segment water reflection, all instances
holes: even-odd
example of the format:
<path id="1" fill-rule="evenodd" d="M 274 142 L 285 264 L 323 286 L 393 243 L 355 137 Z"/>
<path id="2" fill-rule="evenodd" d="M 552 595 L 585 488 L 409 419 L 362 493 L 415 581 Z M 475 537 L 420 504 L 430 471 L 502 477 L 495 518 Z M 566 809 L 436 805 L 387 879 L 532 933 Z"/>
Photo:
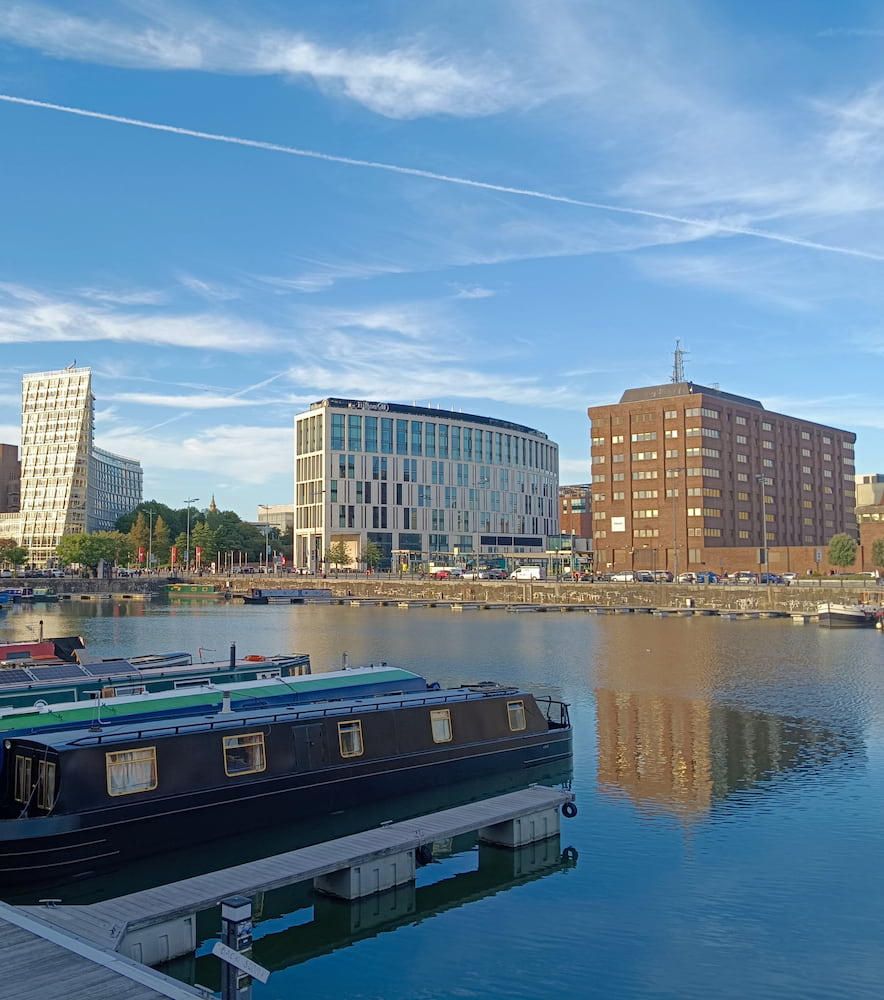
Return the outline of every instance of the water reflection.
<path id="1" fill-rule="evenodd" d="M 562 851 L 558 836 L 513 850 L 481 844 L 476 847 L 474 836 L 466 835 L 435 848 L 434 861 L 423 873 L 430 873 L 438 866 L 441 875 L 429 884 L 410 884 L 370 897 L 348 902 L 318 895 L 303 884 L 275 891 L 255 900 L 253 960 L 274 973 L 406 925 L 413 925 L 445 912 L 577 866 L 576 854 L 571 850 Z M 165 973 L 190 983 L 197 982 L 215 991 L 220 989 L 220 962 L 210 953 L 220 925 L 219 907 L 198 914 L 197 931 L 203 954 L 191 955 L 157 966 Z M 470 869 L 450 872 L 447 863 L 462 864 L 467 860 Z"/>

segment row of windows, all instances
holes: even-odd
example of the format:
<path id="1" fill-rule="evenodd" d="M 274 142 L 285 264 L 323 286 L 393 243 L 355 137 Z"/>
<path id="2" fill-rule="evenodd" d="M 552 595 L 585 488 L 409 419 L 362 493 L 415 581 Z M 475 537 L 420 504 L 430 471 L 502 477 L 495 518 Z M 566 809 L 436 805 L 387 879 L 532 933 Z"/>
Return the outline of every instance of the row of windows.
<path id="1" fill-rule="evenodd" d="M 546 442 L 520 435 L 444 423 L 337 413 L 332 412 L 330 424 L 330 450 L 421 456 L 433 458 L 486 462 L 498 465 L 513 465 L 553 470 L 556 459 L 556 448 Z M 303 438 L 295 436 L 300 447 Z"/>
<path id="2" fill-rule="evenodd" d="M 114 751 L 105 754 L 108 795 L 117 796 L 153 790 L 158 786 L 156 748 L 151 746 L 132 750 Z M 264 732 L 222 736 L 222 752 L 225 773 L 229 778 L 266 771 L 267 761 Z M 365 751 L 362 720 L 357 719 L 337 722 L 339 756 L 344 759 L 362 756 Z M 430 710 L 429 721 L 433 742 L 439 744 L 453 741 L 453 732 L 450 708 Z M 16 801 L 25 802 L 31 795 L 31 757 L 18 756 L 16 760 Z M 506 702 L 509 729 L 513 732 L 525 730 L 528 724 L 523 700 Z M 44 803 L 51 797 L 54 784 L 54 771 L 38 781 L 38 789 L 43 789 Z M 54 768 L 55 764 L 39 761 L 42 777 L 45 768 Z M 51 802 L 47 805 L 37 802 L 43 808 L 51 808 Z"/>

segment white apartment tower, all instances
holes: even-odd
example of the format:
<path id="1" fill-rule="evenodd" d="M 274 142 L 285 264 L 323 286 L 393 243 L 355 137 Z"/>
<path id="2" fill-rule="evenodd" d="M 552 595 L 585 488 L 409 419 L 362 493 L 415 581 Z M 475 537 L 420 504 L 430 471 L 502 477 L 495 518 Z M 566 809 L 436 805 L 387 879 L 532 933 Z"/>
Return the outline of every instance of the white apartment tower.
<path id="1" fill-rule="evenodd" d="M 558 485 L 558 447 L 542 432 L 507 421 L 435 408 L 327 397 L 295 417 L 295 502 L 294 565 L 313 571 L 320 569 L 331 546 L 343 542 L 350 567 L 358 567 L 367 543 L 376 542 L 382 554 L 381 568 L 410 567 L 419 563 L 464 564 L 545 554 L 548 536 L 559 534 Z"/>
<path id="2" fill-rule="evenodd" d="M 91 368 L 72 368 L 25 375 L 22 384 L 21 472 L 21 508 L 19 516 L 20 543 L 29 550 L 31 564 L 44 565 L 52 558 L 59 539 L 65 535 L 112 529 L 117 518 L 135 508 L 142 499 L 142 473 L 140 463 L 93 447 L 93 417 L 94 399 L 91 388 Z"/>

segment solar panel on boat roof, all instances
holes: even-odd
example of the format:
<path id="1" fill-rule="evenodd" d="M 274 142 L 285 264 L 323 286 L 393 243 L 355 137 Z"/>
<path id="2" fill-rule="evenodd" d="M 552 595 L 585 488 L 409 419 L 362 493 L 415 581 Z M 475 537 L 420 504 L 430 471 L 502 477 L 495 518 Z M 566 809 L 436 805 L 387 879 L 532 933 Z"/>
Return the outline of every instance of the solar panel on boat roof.
<path id="1" fill-rule="evenodd" d="M 26 670 L 17 668 L 5 668 L 0 671 L 0 686 L 14 685 L 24 683 L 24 684 L 33 683 L 32 677 Z"/>
<path id="2" fill-rule="evenodd" d="M 76 664 L 69 664 L 65 663 L 61 664 L 33 666 L 29 668 L 35 680 L 39 681 L 48 680 L 72 678 L 84 679 L 86 675 Z"/>
<path id="3" fill-rule="evenodd" d="M 137 673 L 136 668 L 127 660 L 119 659 L 86 664 L 83 667 L 93 676 L 99 677 L 120 674 L 133 674 Z"/>

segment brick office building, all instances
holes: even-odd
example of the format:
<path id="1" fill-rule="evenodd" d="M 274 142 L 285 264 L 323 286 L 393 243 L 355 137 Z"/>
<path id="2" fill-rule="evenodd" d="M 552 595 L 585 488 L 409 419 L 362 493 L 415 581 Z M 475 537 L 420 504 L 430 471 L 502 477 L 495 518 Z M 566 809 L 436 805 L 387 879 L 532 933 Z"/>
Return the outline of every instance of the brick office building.
<path id="1" fill-rule="evenodd" d="M 828 570 L 826 548 L 833 535 L 844 532 L 856 539 L 853 433 L 768 411 L 758 401 L 683 381 L 625 391 L 619 403 L 588 408 L 591 425 L 593 540 L 596 570 L 629 569 L 709 570 L 715 573 L 762 570 L 765 557 L 770 572 Z"/>

